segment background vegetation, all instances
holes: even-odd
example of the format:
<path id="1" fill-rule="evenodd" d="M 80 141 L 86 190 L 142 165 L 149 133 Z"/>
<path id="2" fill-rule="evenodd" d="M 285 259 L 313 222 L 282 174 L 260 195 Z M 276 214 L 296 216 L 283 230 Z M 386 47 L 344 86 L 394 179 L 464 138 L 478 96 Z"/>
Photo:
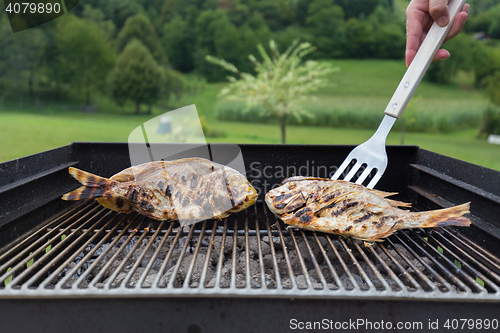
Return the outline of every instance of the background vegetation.
<path id="1" fill-rule="evenodd" d="M 36 28 L 12 34 L 2 3 L 0 12 L 0 162 L 77 141 L 126 141 L 130 131 L 154 115 L 196 102 L 199 113 L 204 116 L 204 128 L 214 141 L 279 143 L 279 127 L 256 108 L 247 113 L 242 112 L 243 106 L 238 101 L 218 100 L 218 92 L 225 86 L 227 71 L 204 60 L 207 55 L 223 58 L 242 71 L 255 74 L 247 55 L 256 53 L 259 42 L 268 48 L 270 38 L 274 40 L 283 51 L 297 36 L 318 48 L 307 57 L 341 69 L 329 75 L 327 86 L 309 95 L 305 101 L 314 117 L 287 118 L 288 143 L 360 143 L 379 123 L 382 111 L 404 72 L 405 19 L 404 11 L 409 1 L 399 0 L 82 0 L 69 14 Z M 404 144 L 413 144 L 500 170 L 500 154 L 498 146 L 488 145 L 485 138 L 490 134 L 500 134 L 500 4 L 495 0 L 470 0 L 471 15 L 463 33 L 445 45 L 452 55 L 449 60 L 433 64 L 395 130 L 405 130 Z M 389 143 L 401 143 L 401 133 L 394 132 Z"/>

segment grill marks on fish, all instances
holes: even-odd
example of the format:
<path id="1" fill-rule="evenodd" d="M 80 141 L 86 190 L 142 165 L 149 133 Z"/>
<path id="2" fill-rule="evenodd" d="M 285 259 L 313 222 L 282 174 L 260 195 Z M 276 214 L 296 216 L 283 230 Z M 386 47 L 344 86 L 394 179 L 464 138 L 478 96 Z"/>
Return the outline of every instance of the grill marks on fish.
<path id="1" fill-rule="evenodd" d="M 132 187 L 131 187 L 128 192 L 127 191 L 126 198 L 130 201 L 135 203 L 139 202 L 137 200 L 139 193 L 139 192 L 136 188 Z"/>
<path id="2" fill-rule="evenodd" d="M 102 197 L 105 191 L 103 188 L 99 188 L 95 187 L 96 188 L 91 187 L 87 187 L 81 192 L 82 197 Z"/>
<path id="3" fill-rule="evenodd" d="M 327 232 L 368 241 L 380 241 L 401 229 L 435 227 L 446 225 L 463 226 L 470 226 L 470 220 L 462 215 L 469 213 L 469 203 L 441 210 L 417 213 L 397 208 L 400 207 L 409 207 L 410 204 L 385 198 L 395 194 L 366 188 L 364 186 L 344 181 L 309 177 L 291 177 L 283 181 L 281 186 L 270 191 L 266 195 L 265 199 L 269 209 L 288 225 L 310 230 Z"/>
<path id="4" fill-rule="evenodd" d="M 109 197 L 112 195 L 109 191 L 117 182 L 110 180 L 106 178 L 100 177 L 84 171 L 71 167 L 70 166 L 69 172 L 73 177 L 80 181 L 83 186 L 71 192 L 64 195 L 63 198 L 65 200 L 77 200 L 91 198 L 105 197 Z"/>
<path id="5" fill-rule="evenodd" d="M 124 200 L 122 198 L 118 197 L 119 198 L 116 198 L 115 202 L 116 206 L 120 209 L 123 208 L 124 204 Z"/>
<path id="6" fill-rule="evenodd" d="M 364 221 L 368 219 L 374 215 L 372 212 L 368 211 L 365 210 L 364 212 L 365 214 L 361 217 L 354 220 L 353 219 L 353 223 L 359 223 Z"/>
<path id="7" fill-rule="evenodd" d="M 275 207 L 282 213 L 286 213 L 290 212 L 295 211 L 300 208 L 305 204 L 307 200 L 301 191 L 292 192 L 285 194 L 280 195 L 276 197 L 275 202 L 276 203 Z"/>
<path id="8" fill-rule="evenodd" d="M 198 180 L 198 178 L 196 174 L 194 174 L 190 180 L 190 186 L 191 188 L 195 188 Z"/>
<path id="9" fill-rule="evenodd" d="M 302 223 L 309 223 L 313 218 L 308 214 L 304 214 L 300 217 L 299 221 Z"/>
<path id="10" fill-rule="evenodd" d="M 149 213 L 155 212 L 154 211 L 155 209 L 153 205 L 147 201 L 146 200 L 142 200 L 140 203 L 140 208 L 145 211 Z"/>

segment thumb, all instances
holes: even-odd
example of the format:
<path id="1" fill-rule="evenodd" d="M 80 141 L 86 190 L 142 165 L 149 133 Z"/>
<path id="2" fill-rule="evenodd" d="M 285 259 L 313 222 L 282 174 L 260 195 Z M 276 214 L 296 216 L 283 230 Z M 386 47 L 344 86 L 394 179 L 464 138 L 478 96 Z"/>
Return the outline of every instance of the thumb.
<path id="1" fill-rule="evenodd" d="M 430 0 L 429 3 L 429 12 L 432 17 L 437 23 L 437 24 L 441 26 L 445 26 L 449 23 L 450 17 L 448 6 L 448 4 L 449 0 Z"/>

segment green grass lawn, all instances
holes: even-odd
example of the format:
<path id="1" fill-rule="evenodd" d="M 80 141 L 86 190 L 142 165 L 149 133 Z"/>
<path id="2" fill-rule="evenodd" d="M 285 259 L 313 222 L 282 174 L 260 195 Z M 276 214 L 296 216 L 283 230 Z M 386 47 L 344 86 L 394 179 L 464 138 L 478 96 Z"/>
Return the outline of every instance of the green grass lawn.
<path id="1" fill-rule="evenodd" d="M 45 108 L 41 110 L 0 110 L 0 162 L 17 158 L 69 144 L 75 141 L 93 141 L 126 142 L 131 131 L 153 117 L 166 111 L 155 108 L 153 116 L 142 115 L 138 116 L 132 115 L 132 110 L 123 113 L 113 112 L 85 113 L 77 111 L 65 111 Z M 343 105 L 374 105 L 382 120 L 383 110 L 404 72 L 405 68 L 401 61 L 361 60 L 334 60 L 334 64 L 342 69 L 331 76 L 332 85 L 323 89 L 317 93 L 318 99 L 324 104 L 339 103 Z M 447 133 L 406 133 L 404 144 L 417 145 L 426 149 L 500 171 L 500 146 L 488 144 L 486 140 L 477 138 L 477 124 L 471 124 L 471 128 Z M 263 124 L 221 121 L 217 119 L 213 111 L 217 102 L 217 95 L 224 83 L 208 84 L 203 93 L 193 96 L 188 96 L 175 103 L 177 107 L 195 104 L 200 115 L 204 115 L 212 129 L 226 133 L 223 137 L 207 138 L 208 141 L 219 142 L 250 143 L 280 143 L 280 131 L 277 124 Z M 423 81 L 416 94 L 422 97 L 412 102 L 423 108 L 440 108 L 451 114 L 454 108 L 480 108 L 486 105 L 485 99 L 467 85 L 468 76 L 464 74 L 451 86 L 433 85 Z M 370 137 L 376 129 L 362 129 L 298 126 L 287 126 L 287 143 L 298 144 L 360 144 Z M 394 130 L 389 135 L 387 144 L 400 144 L 401 133 Z M 410 111 L 417 118 L 418 112 Z"/>
<path id="2" fill-rule="evenodd" d="M 0 161 L 9 160 L 69 144 L 74 141 L 95 141 L 126 142 L 131 131 L 151 118 L 147 116 L 110 115 L 102 114 L 75 114 L 71 112 L 60 112 L 46 115 L 29 113 L 9 112 L 1 112 L 0 117 L 0 139 L 2 146 L 0 153 Z M 500 146 L 488 144 L 485 140 L 477 139 L 475 128 L 446 134 L 424 133 L 405 133 L 405 144 L 416 145 L 429 150 L 494 169 L 500 170 Z M 317 127 L 299 126 L 289 126 L 287 130 L 287 142 L 294 144 L 358 144 L 364 142 L 373 134 L 373 130 Z M 273 124 L 258 124 L 231 122 L 211 121 L 210 125 L 215 129 L 226 133 L 225 137 L 207 138 L 208 141 L 217 142 L 252 143 L 280 143 L 280 132 L 278 126 Z M 389 136 L 387 144 L 400 144 L 401 134 L 394 130 Z"/>
<path id="3" fill-rule="evenodd" d="M 364 59 L 356 60 L 347 59 L 345 60 L 327 60 L 334 66 L 339 68 L 339 71 L 329 75 L 329 80 L 333 83 L 317 92 L 321 95 L 336 96 L 377 97 L 386 98 L 388 102 L 405 73 L 406 69 L 404 61 L 394 60 Z M 450 85 L 435 84 L 428 82 L 424 79 L 415 92 L 414 96 L 420 96 L 426 99 L 483 99 L 482 94 L 474 90 L 472 86 L 473 79 L 471 74 L 460 73 Z M 460 87 L 465 89 L 458 89 Z"/>

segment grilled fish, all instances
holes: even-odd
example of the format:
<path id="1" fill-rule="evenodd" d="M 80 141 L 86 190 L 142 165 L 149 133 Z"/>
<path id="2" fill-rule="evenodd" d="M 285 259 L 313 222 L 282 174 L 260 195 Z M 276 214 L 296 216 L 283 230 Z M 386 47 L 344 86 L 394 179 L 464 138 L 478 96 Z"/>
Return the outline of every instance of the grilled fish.
<path id="1" fill-rule="evenodd" d="M 135 211 L 157 220 L 178 220 L 192 223 L 211 218 L 224 218 L 232 213 L 241 211 L 252 205 L 257 197 L 257 192 L 243 175 L 232 168 L 201 158 L 186 158 L 173 161 L 164 161 L 152 162 L 128 168 L 108 179 L 74 168 L 70 167 L 68 172 L 84 186 L 64 195 L 61 199 L 68 200 L 76 200 L 94 198 L 103 206 L 118 212 L 129 213 Z"/>
<path id="2" fill-rule="evenodd" d="M 411 212 L 397 207 L 410 207 L 411 204 L 389 199 L 386 197 L 397 194 L 367 188 L 347 181 L 307 177 L 292 177 L 284 180 L 280 186 L 268 192 L 265 197 L 266 204 L 272 212 L 288 225 L 299 228 L 336 234 L 370 242 L 381 241 L 398 230 L 412 228 L 426 228 L 448 226 L 469 226 L 471 221 L 462 215 L 469 213 L 469 203 L 449 208 L 424 212 Z"/>

